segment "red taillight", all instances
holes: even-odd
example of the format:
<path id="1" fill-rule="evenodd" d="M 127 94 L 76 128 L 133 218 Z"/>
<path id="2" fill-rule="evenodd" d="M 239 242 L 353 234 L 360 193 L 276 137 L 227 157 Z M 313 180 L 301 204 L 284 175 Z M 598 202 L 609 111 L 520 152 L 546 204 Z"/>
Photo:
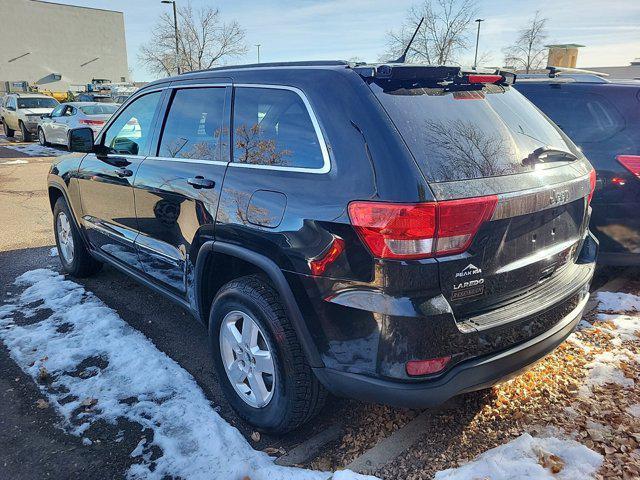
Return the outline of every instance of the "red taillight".
<path id="1" fill-rule="evenodd" d="M 588 205 L 590 204 L 593 197 L 594 191 L 595 191 L 596 183 L 597 178 L 595 169 L 592 169 L 589 174 L 590 188 L 590 192 L 588 196 Z"/>
<path id="2" fill-rule="evenodd" d="M 322 275 L 328 266 L 336 260 L 344 250 L 345 245 L 344 240 L 338 237 L 335 237 L 328 250 L 319 258 L 309 262 L 310 270 L 313 275 Z"/>
<path id="3" fill-rule="evenodd" d="M 84 119 L 80 119 L 79 122 L 80 124 L 89 125 L 102 125 L 106 122 L 99 120 L 94 120 Z"/>
<path id="4" fill-rule="evenodd" d="M 442 371 L 451 359 L 450 356 L 425 360 L 413 360 L 406 363 L 406 371 L 409 376 L 419 376 L 433 374 Z"/>
<path id="5" fill-rule="evenodd" d="M 498 82 L 503 80 L 503 77 L 501 75 L 479 74 L 469 74 L 468 77 L 468 82 L 471 84 L 485 83 L 490 84 Z"/>
<path id="6" fill-rule="evenodd" d="M 415 204 L 400 204 L 373 202 L 352 202 L 349 206 L 349 216 L 354 227 L 373 255 L 378 258 L 399 259 L 414 259 L 459 253 L 467 249 L 481 224 L 490 219 L 497 204 L 497 195 L 476 198 Z"/>
<path id="7" fill-rule="evenodd" d="M 438 203 L 438 229 L 436 247 L 436 255 L 442 255 L 460 253 L 468 248 L 481 224 L 490 219 L 496 207 L 498 200 L 497 196 L 482 197 L 447 201 Z"/>
<path id="8" fill-rule="evenodd" d="M 640 179 L 640 155 L 619 155 L 615 158 L 617 158 L 618 162 L 620 163 L 628 170 L 634 175 Z"/>

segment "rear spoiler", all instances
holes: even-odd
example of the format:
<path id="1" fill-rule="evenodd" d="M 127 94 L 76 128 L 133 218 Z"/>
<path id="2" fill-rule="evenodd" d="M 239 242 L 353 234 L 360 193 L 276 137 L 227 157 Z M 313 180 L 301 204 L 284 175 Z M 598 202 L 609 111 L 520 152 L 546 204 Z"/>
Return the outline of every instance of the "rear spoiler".
<path id="1" fill-rule="evenodd" d="M 364 79 L 372 80 L 376 79 L 403 82 L 410 81 L 434 83 L 440 87 L 476 85 L 484 84 L 509 85 L 515 83 L 516 76 L 513 72 L 499 69 L 482 71 L 476 70 L 464 70 L 460 67 L 452 66 L 436 66 L 416 64 L 391 64 L 364 65 L 358 64 L 350 67 Z"/>

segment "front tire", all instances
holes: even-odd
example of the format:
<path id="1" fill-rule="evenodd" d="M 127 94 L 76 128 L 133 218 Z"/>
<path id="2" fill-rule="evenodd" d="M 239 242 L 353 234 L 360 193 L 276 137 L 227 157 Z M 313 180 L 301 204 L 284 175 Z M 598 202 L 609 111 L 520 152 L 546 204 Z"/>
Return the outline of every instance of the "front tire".
<path id="1" fill-rule="evenodd" d="M 31 141 L 31 136 L 29 132 L 24 123 L 25 122 L 19 121 L 19 126 L 21 133 L 23 141 L 26 142 Z"/>
<path id="2" fill-rule="evenodd" d="M 233 280 L 221 288 L 213 301 L 209 322 L 209 334 L 215 367 L 224 392 L 230 404 L 241 418 L 261 431 L 276 434 L 283 434 L 298 427 L 317 414 L 323 405 L 327 394 L 316 378 L 307 362 L 294 330 L 286 315 L 277 293 L 267 282 L 257 275 L 251 275 Z"/>
<path id="3" fill-rule="evenodd" d="M 85 277 L 90 276 L 98 272 L 102 268 L 102 263 L 96 260 L 91 256 L 84 243 L 76 227 L 71 213 L 64 197 L 60 197 L 56 202 L 53 210 L 55 238 L 59 256 L 64 271 L 69 274 L 76 277 Z"/>
<path id="4" fill-rule="evenodd" d="M 48 146 L 49 144 L 46 139 L 45 134 L 42 128 L 40 126 L 38 129 L 38 140 L 40 145 L 43 146 Z"/>
<path id="5" fill-rule="evenodd" d="M 14 137 L 15 133 L 15 130 L 9 128 L 6 122 L 7 121 L 3 119 L 3 128 L 6 136 L 9 137 Z"/>

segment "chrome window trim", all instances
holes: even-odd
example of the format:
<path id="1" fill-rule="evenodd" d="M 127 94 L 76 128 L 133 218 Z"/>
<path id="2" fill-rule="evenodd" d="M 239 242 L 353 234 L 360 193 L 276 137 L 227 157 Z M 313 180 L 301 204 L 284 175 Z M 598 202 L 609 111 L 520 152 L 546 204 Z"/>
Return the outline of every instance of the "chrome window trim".
<path id="1" fill-rule="evenodd" d="M 144 157 L 150 160 L 171 161 L 189 163 L 196 163 L 218 165 L 227 165 L 231 167 L 283 171 L 302 173 L 323 174 L 328 173 L 331 169 L 331 163 L 329 153 L 326 142 L 316 115 L 308 99 L 302 90 L 296 87 L 286 85 L 268 84 L 259 84 L 247 83 L 235 84 L 228 82 L 221 82 L 219 83 L 174 84 L 143 91 L 128 100 L 121 108 L 125 108 L 132 102 L 143 95 L 157 91 L 190 88 L 225 87 L 260 88 L 287 90 L 296 93 L 303 102 L 311 120 L 318 141 L 323 159 L 323 166 L 318 168 L 298 167 L 244 164 L 231 161 L 227 162 L 216 160 L 194 159 L 178 158 L 158 156 L 152 156 Z M 102 137 L 111 124 L 105 126 L 101 134 Z"/>
<path id="2" fill-rule="evenodd" d="M 331 163 L 329 154 L 325 139 L 316 116 L 306 96 L 303 91 L 296 87 L 285 85 L 241 83 L 239 84 L 233 84 L 233 88 L 257 88 L 283 90 L 291 91 L 297 94 L 303 102 L 308 113 L 318 140 L 323 160 L 323 166 L 318 168 L 277 166 L 267 165 L 259 165 L 239 163 L 233 161 L 229 162 L 229 167 L 258 169 L 304 173 L 321 174 L 328 173 L 331 169 Z"/>
<path id="3" fill-rule="evenodd" d="M 147 160 L 156 160 L 173 162 L 186 163 L 206 164 L 226 166 L 228 162 L 217 160 L 196 159 L 192 159 L 179 157 L 171 157 L 153 156 L 149 156 L 144 158 Z"/>

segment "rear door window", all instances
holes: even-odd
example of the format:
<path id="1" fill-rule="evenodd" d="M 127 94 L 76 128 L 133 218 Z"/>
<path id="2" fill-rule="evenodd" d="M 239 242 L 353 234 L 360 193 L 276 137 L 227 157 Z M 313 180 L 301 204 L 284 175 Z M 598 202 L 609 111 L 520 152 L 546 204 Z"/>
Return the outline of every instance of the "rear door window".
<path id="1" fill-rule="evenodd" d="M 235 92 L 233 133 L 234 153 L 233 161 L 237 163 L 278 167 L 287 167 L 311 169 L 321 169 L 324 165 L 324 157 L 319 138 L 308 110 L 302 99 L 296 92 L 284 89 L 268 88 L 238 87 Z"/>
<path id="2" fill-rule="evenodd" d="M 370 86 L 400 132 L 426 178 L 431 182 L 442 182 L 508 175 L 531 171 L 534 167 L 527 159 L 538 148 L 554 148 L 580 155 L 576 148 L 566 136 L 520 94 L 511 87 L 488 85 L 483 90 L 447 92 L 440 88 L 396 88 L 389 91 L 374 83 Z"/>
<path id="3" fill-rule="evenodd" d="M 169 110 L 162 136 L 159 153 L 160 157 L 212 160 L 219 158 L 219 146 L 222 133 L 226 89 L 222 87 L 210 87 L 206 88 L 195 88 L 181 89 L 176 91 Z"/>

